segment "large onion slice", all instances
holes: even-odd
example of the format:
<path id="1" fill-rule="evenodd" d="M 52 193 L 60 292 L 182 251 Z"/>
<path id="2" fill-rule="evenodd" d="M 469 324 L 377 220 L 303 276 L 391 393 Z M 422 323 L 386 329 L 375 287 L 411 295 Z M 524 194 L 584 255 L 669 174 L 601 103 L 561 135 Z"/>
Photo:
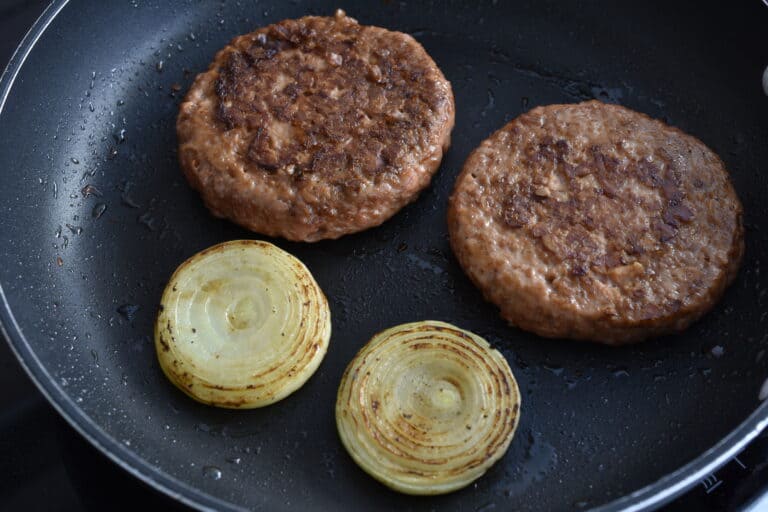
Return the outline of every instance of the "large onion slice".
<path id="1" fill-rule="evenodd" d="M 307 268 L 296 258 L 273 245 L 262 241 L 239 240 L 216 245 L 193 256 L 178 267 L 164 291 L 155 327 L 155 341 L 159 362 L 166 376 L 177 386 L 196 400 L 215 406 L 233 408 L 251 408 L 264 406 L 282 399 L 303 385 L 318 367 L 326 352 L 331 332 L 330 312 L 326 298 Z"/>
<path id="2" fill-rule="evenodd" d="M 342 379 L 337 398 L 336 413 L 337 428 L 342 442 L 356 463 L 377 480 L 398 491 L 410 494 L 442 494 L 462 488 L 480 477 L 508 448 L 518 423 L 520 396 L 518 386 L 504 357 L 479 336 L 436 320 L 398 325 L 374 336 L 360 351 L 349 365 Z"/>

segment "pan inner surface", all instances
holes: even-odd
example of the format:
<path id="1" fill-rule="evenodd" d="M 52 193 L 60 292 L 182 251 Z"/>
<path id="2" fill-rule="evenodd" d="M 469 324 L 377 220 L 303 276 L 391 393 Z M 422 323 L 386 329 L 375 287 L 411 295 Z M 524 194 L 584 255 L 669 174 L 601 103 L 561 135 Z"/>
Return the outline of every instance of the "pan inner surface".
<path id="1" fill-rule="evenodd" d="M 768 373 L 766 322 L 768 273 L 761 270 L 761 255 L 767 252 L 764 162 L 768 161 L 768 106 L 759 83 L 768 55 L 757 43 L 759 18 L 742 5 L 724 13 L 699 6 L 695 15 L 676 5 L 574 5 L 545 1 L 527 5 L 377 2 L 373 8 L 327 2 L 234 3 L 138 2 L 112 4 L 84 1 L 66 6 L 39 41 L 21 71 L 0 119 L 5 141 L 0 146 L 3 173 L 0 194 L 5 210 L 0 280 L 13 313 L 30 347 L 61 391 L 102 430 L 156 470 L 216 498 L 244 508 L 351 509 L 465 510 L 494 505 L 503 510 L 560 510 L 601 505 L 651 483 L 706 451 L 758 407 L 757 394 Z M 179 102 L 195 76 L 230 38 L 278 20 L 312 13 L 331 15 L 338 6 L 363 23 L 409 32 L 422 43 L 453 85 L 457 109 L 451 147 L 428 191 L 381 227 L 334 241 L 306 244 L 269 240 L 303 260 L 330 299 L 334 332 L 324 363 L 303 388 L 280 403 L 261 410 L 231 411 L 201 406 L 176 390 L 161 374 L 152 345 L 152 324 L 164 285 L 177 265 L 199 250 L 228 239 L 263 238 L 211 216 L 185 182 L 177 165 L 174 124 Z M 445 220 L 446 202 L 465 157 L 480 141 L 515 116 L 537 105 L 592 99 L 618 103 L 666 121 L 701 139 L 723 158 L 744 204 L 747 249 L 741 274 L 716 309 L 684 334 L 623 348 L 542 339 L 507 326 L 464 275 L 449 250 Z M 518 431 L 506 456 L 475 484 L 457 493 L 428 499 L 401 496 L 384 488 L 357 468 L 338 442 L 333 415 L 336 390 L 345 365 L 373 334 L 389 326 L 424 319 L 443 320 L 480 334 L 505 354 L 520 385 L 523 403 Z M 711 37 L 723 23 L 742 23 L 728 46 Z M 628 19 L 638 28 L 628 32 L 618 20 Z"/>

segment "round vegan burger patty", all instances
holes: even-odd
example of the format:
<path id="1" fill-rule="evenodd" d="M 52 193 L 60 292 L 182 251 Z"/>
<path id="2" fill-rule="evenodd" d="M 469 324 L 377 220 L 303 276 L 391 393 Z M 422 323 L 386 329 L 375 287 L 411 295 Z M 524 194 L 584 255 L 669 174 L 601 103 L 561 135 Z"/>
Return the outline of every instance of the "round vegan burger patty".
<path id="1" fill-rule="evenodd" d="M 594 102 L 540 107 L 518 117 L 481 143 L 465 163 L 450 200 L 448 217 L 451 245 L 462 267 L 488 300 L 499 306 L 502 316 L 512 324 L 543 336 L 592 340 L 609 344 L 628 343 L 684 329 L 710 309 L 735 277 L 744 251 L 742 208 L 722 161 L 699 140 L 663 123 L 622 107 Z"/>
<path id="2" fill-rule="evenodd" d="M 420 44 L 407 34 L 364 25 L 338 11 L 334 17 L 307 17 L 281 22 L 235 38 L 219 52 L 207 71 L 198 75 L 180 108 L 177 124 L 179 159 L 185 175 L 214 215 L 227 218 L 258 233 L 300 241 L 335 238 L 381 224 L 414 199 L 429 183 L 449 145 L 454 119 L 454 104 L 450 84 Z"/>

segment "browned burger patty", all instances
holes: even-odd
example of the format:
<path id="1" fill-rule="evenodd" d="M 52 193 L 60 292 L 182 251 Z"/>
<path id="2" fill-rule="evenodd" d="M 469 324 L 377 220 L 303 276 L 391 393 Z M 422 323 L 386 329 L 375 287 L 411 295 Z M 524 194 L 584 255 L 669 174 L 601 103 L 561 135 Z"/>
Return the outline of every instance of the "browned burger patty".
<path id="1" fill-rule="evenodd" d="M 238 37 L 218 53 L 208 70 L 197 77 L 181 106 L 177 124 L 180 164 L 187 178 L 215 216 L 225 217 L 254 231 L 293 240 L 310 241 L 338 237 L 381 224 L 414 198 L 428 185 L 450 143 L 450 132 L 454 123 L 454 103 L 450 85 L 423 47 L 409 35 L 369 26 L 362 26 L 339 10 L 335 17 L 309 17 L 284 21 Z"/>
<path id="2" fill-rule="evenodd" d="M 741 205 L 721 160 L 701 142 L 679 130 L 622 107 L 593 101 L 579 104 L 539 107 L 515 119 L 484 141 L 467 159 L 450 201 L 448 220 L 452 247 L 464 270 L 509 323 L 544 336 L 594 340 L 610 344 L 627 343 L 684 329 L 711 308 L 737 273 L 744 249 Z"/>

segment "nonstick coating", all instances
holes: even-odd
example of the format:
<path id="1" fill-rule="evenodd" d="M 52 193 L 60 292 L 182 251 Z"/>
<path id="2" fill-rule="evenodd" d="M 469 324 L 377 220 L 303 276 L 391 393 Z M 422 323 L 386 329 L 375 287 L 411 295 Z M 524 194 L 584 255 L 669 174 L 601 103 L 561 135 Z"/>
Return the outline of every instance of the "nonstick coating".
<path id="1" fill-rule="evenodd" d="M 758 406 L 758 392 L 767 375 L 768 272 L 760 269 L 767 247 L 768 100 L 759 88 L 762 69 L 768 62 L 765 8 L 757 1 L 715 5 L 632 2 L 400 2 L 120 2 L 74 1 L 62 8 L 24 61 L 0 115 L 0 202 L 3 206 L 0 282 L 7 302 L 1 314 L 7 335 L 33 378 L 74 426 L 128 469 L 183 500 L 201 506 L 308 510 L 375 509 L 430 510 L 564 510 L 600 506 L 652 483 L 700 455 L 741 424 Z M 253 411 L 220 410 L 196 404 L 168 383 L 156 363 L 151 332 L 161 292 L 174 268 L 193 253 L 224 240 L 260 237 L 210 215 L 183 179 L 177 164 L 174 125 L 179 102 L 196 73 L 205 69 L 217 49 L 234 36 L 278 20 L 309 14 L 331 14 L 339 6 L 361 21 L 411 33 L 426 47 L 453 85 L 457 108 L 453 144 L 431 186 L 415 203 L 378 228 L 335 241 L 307 244 L 271 240 L 305 261 L 330 299 L 334 332 L 328 354 L 316 375 L 298 392 L 276 405 Z M 445 219 L 446 201 L 465 157 L 480 141 L 511 118 L 537 105 L 595 98 L 649 113 L 697 136 L 723 157 L 746 209 L 747 250 L 741 274 L 714 311 L 683 334 L 624 348 L 543 339 L 507 326 L 462 273 L 449 249 Z M 333 415 L 336 387 L 347 363 L 372 334 L 388 326 L 421 319 L 442 319 L 483 335 L 508 358 L 524 397 L 520 425 L 508 454 L 481 479 L 463 491 L 442 497 L 412 498 L 388 491 L 355 466 L 337 439 Z M 639 502 L 665 488 L 674 493 L 693 482 L 682 479 L 745 441 L 765 424 L 765 406 L 716 450 L 677 476 L 621 503 Z"/>

